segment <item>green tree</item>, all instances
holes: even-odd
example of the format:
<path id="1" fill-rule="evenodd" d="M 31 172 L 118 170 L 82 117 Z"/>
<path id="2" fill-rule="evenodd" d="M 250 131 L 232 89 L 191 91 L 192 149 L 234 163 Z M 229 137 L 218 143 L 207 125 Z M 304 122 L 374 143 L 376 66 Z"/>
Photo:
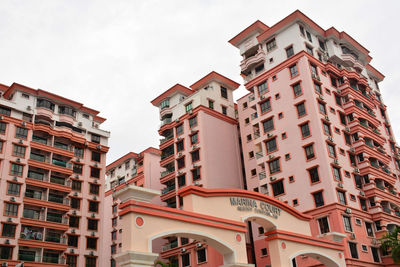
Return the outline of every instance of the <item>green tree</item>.
<path id="1" fill-rule="evenodd" d="M 177 267 L 177 265 L 173 263 L 167 263 L 160 261 L 162 260 L 158 260 L 156 261 L 154 266 L 169 267 Z"/>
<path id="2" fill-rule="evenodd" d="M 386 234 L 380 239 L 381 245 L 382 250 L 389 252 L 390 252 L 393 260 L 396 264 L 400 264 L 400 242 L 399 235 L 400 229 L 397 225 L 396 227 L 393 231 Z"/>

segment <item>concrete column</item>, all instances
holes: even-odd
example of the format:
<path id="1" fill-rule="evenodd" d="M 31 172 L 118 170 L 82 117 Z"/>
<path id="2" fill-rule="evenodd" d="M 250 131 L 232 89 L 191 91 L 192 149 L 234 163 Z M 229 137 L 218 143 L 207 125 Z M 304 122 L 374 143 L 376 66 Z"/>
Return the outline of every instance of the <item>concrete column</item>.
<path id="1" fill-rule="evenodd" d="M 269 254 L 271 255 L 270 260 L 271 258 L 271 266 L 274 267 L 290 267 L 292 266 L 291 261 L 285 254 L 282 247 L 281 240 L 278 239 L 274 240 L 268 241 Z"/>
<path id="2" fill-rule="evenodd" d="M 153 267 L 154 265 L 155 260 L 157 259 L 159 255 L 155 253 L 142 252 L 132 251 L 126 251 L 119 254 L 118 254 L 114 257 L 116 260 L 117 266 L 122 267 L 146 267 L 151 266 Z"/>

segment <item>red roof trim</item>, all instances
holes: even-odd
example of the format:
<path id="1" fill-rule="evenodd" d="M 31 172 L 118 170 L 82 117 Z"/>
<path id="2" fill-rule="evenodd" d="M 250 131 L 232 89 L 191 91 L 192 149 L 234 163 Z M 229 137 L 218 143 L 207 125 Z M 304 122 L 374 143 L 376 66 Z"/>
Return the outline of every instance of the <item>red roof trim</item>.
<path id="1" fill-rule="evenodd" d="M 133 152 L 130 152 L 128 153 L 116 160 L 110 164 L 106 166 L 106 172 L 107 172 L 111 169 L 115 167 L 116 167 L 124 162 L 128 159 L 133 158 L 137 158 L 138 156 L 139 155 Z"/>
<path id="2" fill-rule="evenodd" d="M 380 79 L 380 81 L 384 80 L 385 76 L 380 72 L 373 67 L 372 65 L 368 64 L 366 65 L 366 69 L 379 79 Z"/>
<path id="3" fill-rule="evenodd" d="M 158 106 L 160 102 L 169 96 L 175 93 L 176 92 L 181 92 L 187 95 L 189 95 L 193 93 L 194 92 L 190 89 L 180 84 L 177 84 L 175 85 L 160 95 L 151 101 L 151 102 L 154 106 Z"/>
<path id="4" fill-rule="evenodd" d="M 239 42 L 255 31 L 260 30 L 263 32 L 269 29 L 269 27 L 259 20 L 257 20 L 252 24 L 238 34 L 230 40 L 228 42 L 235 46 L 237 46 Z"/>
<path id="5" fill-rule="evenodd" d="M 211 81 L 216 80 L 234 89 L 237 89 L 240 85 L 240 84 L 214 71 L 211 72 L 190 86 L 193 90 L 197 90 L 199 89 L 206 84 L 210 83 Z"/>

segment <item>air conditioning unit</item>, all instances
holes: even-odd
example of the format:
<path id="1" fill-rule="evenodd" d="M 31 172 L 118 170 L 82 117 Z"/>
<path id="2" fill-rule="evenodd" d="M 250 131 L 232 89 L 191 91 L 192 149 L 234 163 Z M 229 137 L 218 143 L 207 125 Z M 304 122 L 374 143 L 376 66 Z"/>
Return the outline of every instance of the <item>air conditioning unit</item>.
<path id="1" fill-rule="evenodd" d="M 177 174 L 180 175 L 184 172 L 181 171 L 178 171 Z"/>
<path id="2" fill-rule="evenodd" d="M 349 214 L 353 213 L 352 212 L 350 208 L 346 208 L 345 211 L 345 213 Z"/>
<path id="3" fill-rule="evenodd" d="M 269 155 L 269 159 L 272 159 L 276 156 L 273 155 Z"/>
<path id="4" fill-rule="evenodd" d="M 196 133 L 196 130 L 191 130 L 192 135 L 194 133 Z"/>
<path id="5" fill-rule="evenodd" d="M 97 200 L 97 196 L 95 196 L 94 195 L 93 200 Z"/>
<path id="6" fill-rule="evenodd" d="M 356 237 L 357 236 L 353 233 L 351 233 L 350 238 L 354 240 Z"/>
<path id="7" fill-rule="evenodd" d="M 181 157 L 182 156 L 182 152 L 179 152 L 178 155 L 178 157 Z"/>
<path id="8" fill-rule="evenodd" d="M 77 157 L 76 162 L 80 162 L 80 159 L 78 158 Z"/>
<path id="9" fill-rule="evenodd" d="M 17 162 L 21 162 L 21 159 L 19 158 L 16 159 Z"/>
<path id="10" fill-rule="evenodd" d="M 1 267 L 8 267 L 8 263 L 7 262 L 3 262 L 1 265 Z"/>
<path id="11" fill-rule="evenodd" d="M 201 248 L 202 247 L 202 243 L 197 243 L 196 246 L 197 248 Z"/>
<path id="12" fill-rule="evenodd" d="M 365 196 L 365 195 L 364 191 L 359 191 L 359 193 L 361 196 Z"/>
<path id="13" fill-rule="evenodd" d="M 13 179 L 15 181 L 17 181 L 18 180 L 16 176 L 14 176 Z"/>
<path id="14" fill-rule="evenodd" d="M 96 216 L 95 213 L 92 213 L 91 216 L 93 218 L 97 217 Z"/>
<path id="15" fill-rule="evenodd" d="M 182 139 L 182 137 L 178 136 L 177 139 L 178 141 Z"/>
<path id="16" fill-rule="evenodd" d="M 351 147 L 350 150 L 351 152 L 355 152 L 355 148 Z"/>
<path id="17" fill-rule="evenodd" d="M 0 116 L 0 120 L 3 120 L 3 116 Z"/>
<path id="18" fill-rule="evenodd" d="M 25 108 L 29 111 L 33 109 L 32 108 L 31 106 L 27 106 L 27 108 Z"/>
<path id="19" fill-rule="evenodd" d="M 334 159 L 334 164 L 339 165 L 339 161 L 336 159 Z"/>
<path id="20" fill-rule="evenodd" d="M 91 250 L 89 254 L 91 255 L 89 256 L 94 256 L 94 252 L 92 251 Z"/>
<path id="21" fill-rule="evenodd" d="M 265 99 L 265 96 L 262 95 L 261 97 L 260 95 L 260 99 L 263 100 Z"/>
<path id="22" fill-rule="evenodd" d="M 268 137 L 272 137 L 274 135 L 272 133 L 268 133 L 267 136 Z"/>
<path id="23" fill-rule="evenodd" d="M 74 254 L 75 250 L 74 249 L 70 249 L 70 253 Z"/>
<path id="24" fill-rule="evenodd" d="M 270 181 L 275 181 L 276 179 L 276 177 L 270 177 Z"/>
<path id="25" fill-rule="evenodd" d="M 78 126 L 82 126 L 84 124 L 82 122 L 78 122 Z"/>
<path id="26" fill-rule="evenodd" d="M 325 120 L 327 121 L 331 121 L 330 120 L 328 116 L 325 116 Z"/>
<path id="27" fill-rule="evenodd" d="M 349 127 L 345 127 L 345 131 L 350 132 L 350 128 Z"/>
<path id="28" fill-rule="evenodd" d="M 193 145 L 192 148 L 192 149 L 196 149 L 197 147 L 197 145 Z"/>
<path id="29" fill-rule="evenodd" d="M 195 181 L 194 184 L 195 186 L 199 186 L 200 184 L 200 182 L 199 181 Z"/>
<path id="30" fill-rule="evenodd" d="M 98 182 L 95 178 L 94 183 L 98 183 Z"/>
<path id="31" fill-rule="evenodd" d="M 92 236 L 94 237 L 96 235 L 95 232 L 92 232 L 91 235 Z"/>
<path id="32" fill-rule="evenodd" d="M 96 163 L 93 165 L 96 167 L 98 167 L 98 164 Z"/>
<path id="33" fill-rule="evenodd" d="M 339 188 L 343 188 L 343 186 L 344 188 L 343 183 L 339 182 L 338 185 Z"/>
<path id="34" fill-rule="evenodd" d="M 324 97 L 321 95 L 319 95 L 319 99 L 322 100 L 324 100 Z"/>
<path id="35" fill-rule="evenodd" d="M 21 124 L 22 126 L 26 126 L 26 122 L 22 121 Z"/>
<path id="36" fill-rule="evenodd" d="M 100 149 L 102 148 L 101 145 L 96 145 L 98 146 L 95 148 Z"/>
<path id="37" fill-rule="evenodd" d="M 175 122 L 178 123 L 181 121 L 178 119 L 176 119 Z"/>
<path id="38" fill-rule="evenodd" d="M 8 217 L 7 222 L 12 222 L 12 218 L 9 218 Z"/>
<path id="39" fill-rule="evenodd" d="M 374 238 L 372 238 L 371 243 L 373 245 L 377 245 L 378 244 L 378 240 Z"/>
<path id="40" fill-rule="evenodd" d="M 73 210 L 72 214 L 75 215 L 77 214 L 77 211 L 75 210 Z"/>
<path id="41" fill-rule="evenodd" d="M 191 108 L 188 112 L 188 114 L 192 114 L 193 112 L 193 110 Z"/>
<path id="42" fill-rule="evenodd" d="M 181 252 L 183 253 L 186 252 L 186 248 L 181 248 Z"/>
<path id="43" fill-rule="evenodd" d="M 358 168 L 354 168 L 354 172 L 357 173 L 359 173 L 359 169 Z"/>
<path id="44" fill-rule="evenodd" d="M 23 144 L 23 140 L 21 138 L 19 141 L 20 144 Z"/>
<path id="45" fill-rule="evenodd" d="M 10 240 L 8 239 L 6 239 L 5 242 L 5 244 L 10 244 Z"/>
<path id="46" fill-rule="evenodd" d="M 11 197 L 10 200 L 10 201 L 15 202 L 16 201 L 15 197 Z"/>
<path id="47" fill-rule="evenodd" d="M 196 168 L 197 166 L 197 164 L 193 164 L 193 168 Z"/>
<path id="48" fill-rule="evenodd" d="M 328 140 L 331 142 L 333 142 L 334 141 L 332 137 L 333 136 L 328 136 Z"/>

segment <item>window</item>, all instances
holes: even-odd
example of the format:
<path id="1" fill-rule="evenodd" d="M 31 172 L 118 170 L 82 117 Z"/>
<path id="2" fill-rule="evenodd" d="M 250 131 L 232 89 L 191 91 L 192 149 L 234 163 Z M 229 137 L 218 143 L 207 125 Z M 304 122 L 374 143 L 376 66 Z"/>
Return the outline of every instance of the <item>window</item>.
<path id="1" fill-rule="evenodd" d="M 83 158 L 83 150 L 84 152 L 83 148 L 78 147 L 74 147 L 74 154 L 76 157 Z"/>
<path id="2" fill-rule="evenodd" d="M 267 153 L 270 153 L 278 149 L 277 148 L 276 138 L 273 138 L 273 139 L 266 141 L 266 147 Z"/>
<path id="3" fill-rule="evenodd" d="M 198 167 L 196 168 L 191 171 L 192 173 L 192 180 L 195 181 L 201 179 L 200 167 Z"/>
<path id="4" fill-rule="evenodd" d="M 297 112 L 299 117 L 301 117 L 305 115 L 306 115 L 305 103 L 303 102 L 301 103 L 296 105 Z"/>
<path id="5" fill-rule="evenodd" d="M 314 82 L 314 87 L 316 92 L 320 94 L 322 94 L 322 92 L 321 85 L 317 83 Z"/>
<path id="6" fill-rule="evenodd" d="M 332 144 L 328 143 L 327 146 L 328 146 L 328 150 L 329 156 L 336 158 L 337 157 L 336 153 L 335 148 Z"/>
<path id="7" fill-rule="evenodd" d="M 111 238 L 112 240 L 116 240 L 117 238 L 117 231 L 113 231 L 111 234 Z"/>
<path id="8" fill-rule="evenodd" d="M 95 143 L 100 144 L 101 137 L 100 136 L 95 134 L 91 134 L 91 141 Z"/>
<path id="9" fill-rule="evenodd" d="M 330 232 L 329 224 L 328 219 L 328 217 L 322 217 L 324 218 L 320 218 L 316 221 L 318 221 L 319 229 L 320 229 L 320 233 L 323 234 Z"/>
<path id="10" fill-rule="evenodd" d="M 11 259 L 12 257 L 13 251 L 13 247 L 9 246 L 0 246 L 0 259 Z"/>
<path id="11" fill-rule="evenodd" d="M 54 107 L 55 105 L 51 102 L 45 99 L 37 99 L 37 107 L 43 107 L 51 110 L 54 111 Z"/>
<path id="12" fill-rule="evenodd" d="M 340 169 L 336 167 L 332 167 L 334 176 L 334 179 L 337 181 L 342 181 Z"/>
<path id="13" fill-rule="evenodd" d="M 358 259 L 359 257 L 358 255 L 357 244 L 352 242 L 348 242 L 351 256 L 353 258 Z"/>
<path id="14" fill-rule="evenodd" d="M 313 48 L 307 45 L 306 44 L 306 49 L 307 53 L 310 53 L 308 54 L 313 55 Z"/>
<path id="15" fill-rule="evenodd" d="M 197 151 L 191 152 L 192 163 L 193 163 L 200 160 L 199 150 L 195 150 Z"/>
<path id="16" fill-rule="evenodd" d="M 305 31 L 303 26 L 301 25 L 299 25 L 299 29 L 302 36 L 305 36 Z"/>
<path id="17" fill-rule="evenodd" d="M 111 246 L 111 254 L 116 254 L 117 245 L 115 244 Z"/>
<path id="18" fill-rule="evenodd" d="M 196 133 L 190 136 L 191 144 L 192 145 L 198 143 L 198 134 Z"/>
<path id="19" fill-rule="evenodd" d="M 265 231 L 264 228 L 265 227 L 258 227 L 258 231 L 259 235 L 263 235 Z"/>
<path id="20" fill-rule="evenodd" d="M 169 99 L 168 98 L 164 100 L 163 100 L 160 105 L 161 110 L 162 110 L 169 107 Z"/>
<path id="21" fill-rule="evenodd" d="M 25 157 L 26 146 L 25 148 L 25 146 L 15 145 L 14 146 L 13 155 L 19 157 Z"/>
<path id="22" fill-rule="evenodd" d="M 311 42 L 312 42 L 312 38 L 311 34 L 307 31 L 306 30 L 307 39 Z"/>
<path id="23" fill-rule="evenodd" d="M 7 124 L 3 122 L 0 122 L 0 133 L 3 133 L 4 134 L 6 130 Z"/>
<path id="24" fill-rule="evenodd" d="M 224 99 L 228 99 L 227 90 L 226 88 L 221 86 L 220 89 L 221 93 L 221 97 L 226 98 Z"/>
<path id="25" fill-rule="evenodd" d="M 251 171 L 251 175 L 254 176 L 258 173 L 257 172 L 256 169 L 252 169 Z"/>
<path id="26" fill-rule="evenodd" d="M 176 148 L 177 152 L 183 151 L 184 149 L 184 144 L 183 140 L 180 141 L 176 143 Z M 171 150 L 173 150 L 172 148 Z"/>
<path id="27" fill-rule="evenodd" d="M 319 39 L 318 38 L 319 46 L 320 48 L 325 51 L 325 44 L 323 40 Z"/>
<path id="28" fill-rule="evenodd" d="M 323 121 L 323 125 L 324 133 L 328 135 L 331 135 L 331 132 L 330 125 L 324 122 Z"/>
<path id="29" fill-rule="evenodd" d="M 98 178 L 100 178 L 100 170 L 99 168 L 91 167 L 90 166 L 91 172 L 91 177 Z"/>
<path id="30" fill-rule="evenodd" d="M 319 109 L 319 110 L 321 113 L 326 115 L 327 114 L 325 104 L 321 102 L 318 101 Z"/>
<path id="31" fill-rule="evenodd" d="M 77 174 L 82 174 L 83 169 L 83 165 L 75 163 L 73 165 L 73 172 Z"/>
<path id="32" fill-rule="evenodd" d="M 92 151 L 92 161 L 100 162 L 101 160 L 101 154 L 97 152 Z"/>
<path id="33" fill-rule="evenodd" d="M 90 212 L 94 212 L 97 213 L 98 211 L 98 202 L 96 201 L 89 201 L 89 210 Z"/>
<path id="34" fill-rule="evenodd" d="M 97 238 L 87 237 L 87 244 L 86 248 L 89 249 L 97 249 Z"/>
<path id="35" fill-rule="evenodd" d="M 86 256 L 86 266 L 84 267 L 96 267 L 96 263 L 97 259 L 96 257 L 90 257 Z"/>
<path id="36" fill-rule="evenodd" d="M 268 163 L 270 172 L 270 174 L 273 174 L 280 171 L 280 165 L 279 158 L 274 160 Z"/>
<path id="37" fill-rule="evenodd" d="M 266 44 L 267 52 L 269 52 L 273 50 L 276 46 L 276 41 L 274 37 L 273 39 L 267 42 Z"/>
<path id="38" fill-rule="evenodd" d="M 256 74 L 262 71 L 263 69 L 264 71 L 264 64 L 262 64 L 260 65 L 256 67 L 255 66 L 255 70 Z"/>
<path id="39" fill-rule="evenodd" d="M 11 175 L 20 176 L 22 176 L 23 170 L 23 165 L 15 164 L 16 163 L 11 163 L 11 172 L 10 170 Z"/>
<path id="40" fill-rule="evenodd" d="M 18 214 L 18 209 L 19 205 L 18 204 L 10 203 L 5 203 L 5 207 L 4 214 L 6 216 L 11 216 L 16 217 Z"/>
<path id="41" fill-rule="evenodd" d="M 78 239 L 79 239 L 77 235 L 67 235 L 68 239 L 68 246 L 74 247 L 78 247 Z"/>
<path id="42" fill-rule="evenodd" d="M 261 251 L 261 256 L 268 256 L 267 248 L 262 248 Z"/>
<path id="43" fill-rule="evenodd" d="M 98 220 L 90 219 L 88 219 L 88 230 L 90 230 L 97 231 L 98 227 Z"/>
<path id="44" fill-rule="evenodd" d="M 225 115 L 227 115 L 227 107 L 223 106 L 221 106 L 222 110 L 222 113 Z"/>
<path id="45" fill-rule="evenodd" d="M 10 195 L 14 195 L 19 196 L 20 194 L 21 185 L 20 184 L 8 182 L 8 192 L 6 192 Z"/>
<path id="46" fill-rule="evenodd" d="M 3 223 L 2 228 L 2 236 L 5 237 L 15 237 L 16 225 L 14 224 L 9 224 Z"/>
<path id="47" fill-rule="evenodd" d="M 294 55 L 294 53 L 293 46 L 289 46 L 291 47 L 286 48 L 286 52 L 287 58 L 289 58 Z"/>
<path id="48" fill-rule="evenodd" d="M 69 227 L 78 228 L 79 228 L 80 217 L 74 216 L 70 216 L 69 219 Z"/>
<path id="49" fill-rule="evenodd" d="M 72 185 L 71 183 L 72 190 L 79 191 L 81 191 L 81 183 L 80 181 L 72 180 Z"/>
<path id="50" fill-rule="evenodd" d="M 342 106 L 342 104 L 341 97 L 339 95 L 335 94 L 335 101 L 337 105 Z M 344 122 L 343 124 L 345 124 Z"/>
<path id="51" fill-rule="evenodd" d="M 181 257 L 182 267 L 185 267 L 190 266 L 190 253 L 185 253 L 187 254 L 182 254 Z"/>
<path id="52" fill-rule="evenodd" d="M 185 167 L 185 158 L 184 156 L 178 159 L 177 160 L 177 168 L 180 169 Z"/>
<path id="53" fill-rule="evenodd" d="M 189 124 L 190 128 L 197 126 L 197 116 L 195 116 L 189 119 Z"/>
<path id="54" fill-rule="evenodd" d="M 94 184 L 90 184 L 90 194 L 94 194 L 97 195 L 99 194 L 100 186 L 101 185 Z"/>
<path id="55" fill-rule="evenodd" d="M 81 199 L 77 198 L 75 198 L 71 197 L 70 200 L 70 207 L 73 209 L 78 209 L 79 211 L 80 207 Z"/>
<path id="56" fill-rule="evenodd" d="M 267 120 L 263 122 L 263 125 L 264 133 L 266 133 L 273 130 L 274 129 L 273 118 L 271 118 L 267 119 Z"/>
<path id="57" fill-rule="evenodd" d="M 267 92 L 268 90 L 268 88 L 267 81 L 264 81 L 264 82 L 258 85 L 257 87 L 258 93 L 260 96 Z"/>
<path id="58" fill-rule="evenodd" d="M 347 205 L 346 196 L 345 197 L 345 192 L 339 190 L 337 191 L 339 203 L 343 205 Z"/>
<path id="59" fill-rule="evenodd" d="M 116 226 L 117 224 L 117 217 L 113 217 L 115 218 L 112 218 L 112 226 Z"/>
<path id="60" fill-rule="evenodd" d="M 315 158 L 314 147 L 313 149 L 313 144 L 311 144 L 304 147 L 304 148 L 307 160 L 309 160 Z"/>
<path id="61" fill-rule="evenodd" d="M 305 138 L 310 136 L 311 135 L 309 127 L 309 125 L 310 124 L 306 123 L 304 124 L 303 124 L 300 126 L 301 130 L 302 138 Z"/>
<path id="62" fill-rule="evenodd" d="M 347 216 L 344 216 L 343 214 L 343 221 L 345 229 L 345 231 L 352 232 L 353 232 L 351 221 L 351 218 Z"/>
<path id="63" fill-rule="evenodd" d="M 207 261 L 206 256 L 206 249 L 204 248 L 202 249 L 197 250 L 197 263 L 203 263 Z"/>
<path id="64" fill-rule="evenodd" d="M 317 192 L 313 193 L 313 196 L 316 208 L 317 207 L 324 206 L 324 202 L 323 195 L 322 191 Z"/>
<path id="65" fill-rule="evenodd" d="M 301 83 L 296 83 L 296 84 L 292 86 L 294 94 L 295 98 L 296 97 L 302 94 L 302 90 L 300 84 Z"/>
<path id="66" fill-rule="evenodd" d="M 271 104 L 270 99 L 266 99 L 268 100 L 264 101 L 261 103 L 260 104 L 261 113 L 265 113 L 269 111 L 270 109 L 271 111 Z"/>
<path id="67" fill-rule="evenodd" d="M 292 78 L 298 75 L 298 72 L 297 65 L 295 64 L 289 67 L 290 73 L 290 75 Z"/>
<path id="68" fill-rule="evenodd" d="M 380 263 L 378 262 L 380 262 L 379 249 L 374 247 L 371 247 L 371 254 L 372 252 L 374 262 Z"/>
<path id="69" fill-rule="evenodd" d="M 283 179 L 276 182 L 272 183 L 271 184 L 272 188 L 274 197 L 280 195 L 284 194 L 285 193 L 284 190 Z"/>
<path id="70" fill-rule="evenodd" d="M 178 187 L 182 187 L 182 186 L 186 185 L 186 179 L 185 175 L 182 175 L 178 177 Z"/>
<path id="71" fill-rule="evenodd" d="M 183 132 L 183 124 L 179 124 L 181 125 L 176 126 L 175 131 L 176 129 L 176 134 L 177 136 L 182 134 Z"/>
<path id="72" fill-rule="evenodd" d="M 16 127 L 16 137 L 19 138 L 25 139 L 27 138 L 28 130 L 29 129 L 18 127 Z"/>
<path id="73" fill-rule="evenodd" d="M 214 101 L 210 100 L 208 100 L 208 105 L 210 109 L 214 109 Z"/>
<path id="74" fill-rule="evenodd" d="M 191 101 L 189 104 L 185 105 L 185 109 L 187 113 L 191 111 L 192 111 L 193 108 L 192 103 Z"/>
<path id="75" fill-rule="evenodd" d="M 372 223 L 368 222 L 365 222 L 366 232 L 367 230 L 367 235 L 370 237 L 374 237 L 373 226 L 372 228 Z"/>

